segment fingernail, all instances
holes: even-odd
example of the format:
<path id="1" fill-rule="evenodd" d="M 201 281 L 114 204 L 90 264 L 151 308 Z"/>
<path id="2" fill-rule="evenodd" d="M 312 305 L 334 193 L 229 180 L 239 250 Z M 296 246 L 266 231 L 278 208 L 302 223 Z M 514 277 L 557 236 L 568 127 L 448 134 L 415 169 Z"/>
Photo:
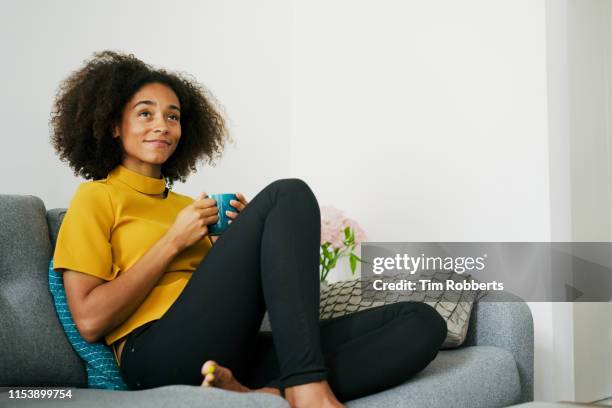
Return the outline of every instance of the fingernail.
<path id="1" fill-rule="evenodd" d="M 209 365 L 207 372 L 208 374 L 212 374 L 215 370 L 215 366 L 214 364 L 210 366 Z"/>

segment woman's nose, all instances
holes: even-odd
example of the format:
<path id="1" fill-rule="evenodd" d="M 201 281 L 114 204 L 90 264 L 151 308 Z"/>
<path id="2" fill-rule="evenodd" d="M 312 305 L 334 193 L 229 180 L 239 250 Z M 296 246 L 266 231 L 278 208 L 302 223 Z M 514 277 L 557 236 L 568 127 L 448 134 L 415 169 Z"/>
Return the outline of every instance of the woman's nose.
<path id="1" fill-rule="evenodd" d="M 164 115 L 158 115 L 155 124 L 155 132 L 167 133 L 168 131 L 168 127 L 163 116 Z"/>
<path id="2" fill-rule="evenodd" d="M 169 132 L 168 131 L 167 127 L 163 126 L 159 126 L 155 128 L 155 132 L 157 133 L 161 133 L 165 134 Z"/>

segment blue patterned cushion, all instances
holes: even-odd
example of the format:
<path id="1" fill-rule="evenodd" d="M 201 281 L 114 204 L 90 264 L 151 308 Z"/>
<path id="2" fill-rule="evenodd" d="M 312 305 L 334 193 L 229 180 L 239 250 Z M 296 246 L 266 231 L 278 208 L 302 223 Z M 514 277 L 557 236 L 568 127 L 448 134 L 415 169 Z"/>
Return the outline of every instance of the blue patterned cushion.
<path id="1" fill-rule="evenodd" d="M 76 328 L 75 324 L 68 306 L 63 283 L 63 275 L 53 270 L 53 258 L 49 264 L 48 276 L 49 280 L 49 288 L 54 300 L 55 309 L 68 339 L 71 345 L 81 358 L 85 361 L 88 378 L 88 388 L 124 390 L 129 389 L 122 378 L 111 348 L 100 342 L 92 343 L 85 341 Z"/>

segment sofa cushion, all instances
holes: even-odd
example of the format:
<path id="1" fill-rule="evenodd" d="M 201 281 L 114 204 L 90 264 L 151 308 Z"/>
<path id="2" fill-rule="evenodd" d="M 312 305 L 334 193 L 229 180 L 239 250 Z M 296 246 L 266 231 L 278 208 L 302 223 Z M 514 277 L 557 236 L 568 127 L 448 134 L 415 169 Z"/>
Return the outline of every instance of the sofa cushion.
<path id="1" fill-rule="evenodd" d="M 86 387 L 87 379 L 84 365 L 72 349 L 57 318 L 49 290 L 47 273 L 51 250 L 45 207 L 41 199 L 33 196 L 13 195 L 0 195 L 0 278 L 0 344 L 3 350 L 0 354 L 0 386 L 31 386 L 48 385 Z"/>
<path id="2" fill-rule="evenodd" d="M 484 346 L 464 347 L 451 350 L 441 350 L 433 361 L 421 372 L 411 379 L 396 387 L 382 392 L 351 401 L 346 404 L 348 408 L 403 407 L 407 408 L 468 407 L 472 408 L 499 407 L 515 404 L 521 398 L 521 388 L 515 361 L 511 353 L 501 348 Z"/>
<path id="3" fill-rule="evenodd" d="M 468 407 L 472 408 L 487 407 L 500 407 L 514 404 L 520 396 L 520 387 L 515 363 L 511 354 L 507 351 L 496 347 L 476 346 L 447 350 L 441 350 L 435 360 L 420 373 L 403 384 L 385 391 L 345 403 L 348 408 L 416 407 Z M 49 399 L 41 400 L 10 400 L 5 393 L 0 393 L 0 401 L 8 401 L 7 407 L 80 407 L 91 408 L 111 406 L 146 406 L 152 408 L 170 406 L 179 408 L 196 406 L 204 408 L 254 407 L 289 408 L 287 402 L 279 397 L 258 393 L 236 393 L 212 388 L 204 389 L 197 386 L 173 385 L 138 391 L 119 391 L 88 389 L 72 389 L 72 396 L 70 400 Z"/>
<path id="4" fill-rule="evenodd" d="M 474 302 L 487 293 L 481 290 L 454 290 L 446 289 L 441 291 L 423 290 L 419 289 L 410 291 L 396 290 L 375 291 L 371 289 L 375 280 L 381 277 L 377 275 L 357 279 L 343 280 L 322 286 L 320 301 L 320 320 L 328 319 L 383 305 L 406 301 L 424 302 L 433 307 L 444 319 L 447 325 L 447 335 L 441 348 L 446 349 L 458 347 L 464 342 L 468 330 L 470 316 Z M 436 271 L 429 275 L 421 274 L 420 279 L 428 278 L 433 282 L 444 282 L 448 280 L 454 280 L 460 282 L 471 277 L 468 275 L 461 275 L 454 272 Z M 387 274 L 385 281 L 399 283 L 406 279 L 414 279 L 404 273 Z"/>
<path id="5" fill-rule="evenodd" d="M 101 341 L 92 343 L 87 342 L 81 335 L 77 329 L 67 302 L 63 279 L 63 275 L 54 271 L 52 259 L 49 263 L 48 277 L 49 281 L 49 289 L 54 300 L 54 305 L 60 322 L 69 341 L 79 356 L 85 361 L 88 379 L 88 388 L 110 389 L 127 390 L 128 388 L 123 379 L 111 348 L 107 346 Z"/>
<path id="6" fill-rule="evenodd" d="M 71 407 L 80 408 L 133 407 L 160 408 L 164 407 L 181 408 L 190 408 L 194 407 L 203 408 L 290 408 L 289 404 L 282 397 L 261 393 L 241 393 L 212 388 L 205 389 L 199 386 L 179 385 L 173 385 L 138 391 L 117 391 L 93 389 L 72 389 L 72 395 L 70 399 L 9 399 L 6 393 L 0 393 L 0 406 L 8 408 L 38 407 L 45 408 L 67 408 Z M 5 401 L 9 405 L 4 405 Z"/>
<path id="7" fill-rule="evenodd" d="M 60 226 L 67 211 L 67 208 L 55 208 L 47 211 L 47 221 L 50 239 L 51 241 L 52 254 L 55 247 Z"/>

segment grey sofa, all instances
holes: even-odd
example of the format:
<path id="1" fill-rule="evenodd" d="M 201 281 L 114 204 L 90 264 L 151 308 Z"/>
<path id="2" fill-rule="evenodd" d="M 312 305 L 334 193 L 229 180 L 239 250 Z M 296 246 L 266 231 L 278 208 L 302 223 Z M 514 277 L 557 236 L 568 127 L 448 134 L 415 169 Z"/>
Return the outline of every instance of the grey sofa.
<path id="1" fill-rule="evenodd" d="M 290 407 L 284 399 L 267 394 L 230 392 L 218 389 L 204 389 L 197 386 L 175 385 L 140 391 L 118 391 L 87 389 L 87 378 L 84 365 L 70 345 L 56 316 L 47 281 L 48 263 L 52 255 L 56 237 L 65 209 L 54 209 L 47 211 L 42 200 L 34 196 L 0 195 L 0 406 L 56 406 L 101 407 L 105 406 L 188 407 Z M 466 343 L 458 349 L 440 351 L 435 360 L 418 375 L 393 389 L 348 402 L 347 407 L 500 407 L 533 400 L 533 323 L 529 307 L 517 297 L 507 292 L 497 292 L 474 306 Z M 73 390 L 71 399 L 10 399 L 9 391 L 26 387 L 52 387 Z"/>

